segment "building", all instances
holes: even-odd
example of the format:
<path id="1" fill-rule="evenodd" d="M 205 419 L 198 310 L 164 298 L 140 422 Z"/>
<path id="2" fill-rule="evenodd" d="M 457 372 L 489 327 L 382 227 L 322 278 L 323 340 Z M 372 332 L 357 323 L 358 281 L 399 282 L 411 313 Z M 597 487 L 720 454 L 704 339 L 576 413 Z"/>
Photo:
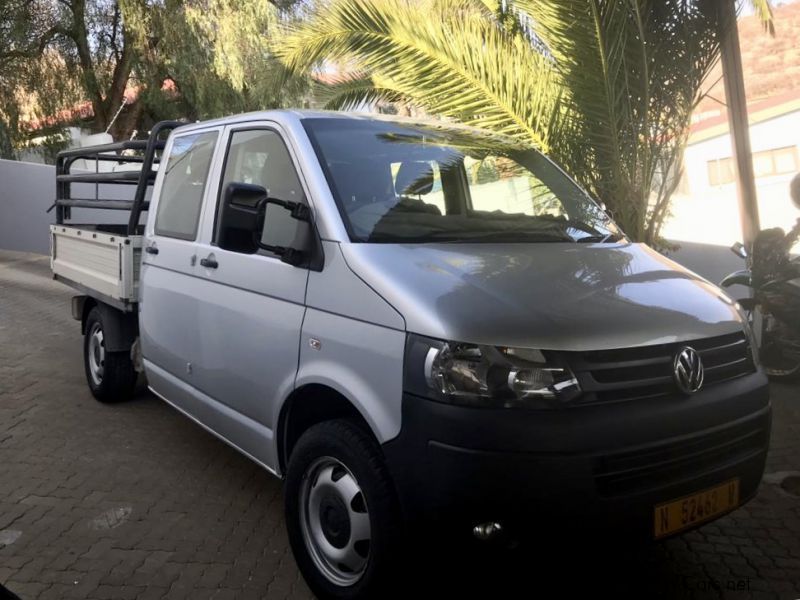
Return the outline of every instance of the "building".
<path id="1" fill-rule="evenodd" d="M 684 156 L 684 174 L 673 198 L 672 218 L 665 224 L 663 235 L 669 239 L 722 244 L 730 244 L 742 238 L 738 209 L 732 150 L 726 114 L 694 124 Z M 761 224 L 762 228 L 777 227 L 789 228 L 800 215 L 790 200 L 788 192 L 789 182 L 800 168 L 800 93 L 792 91 L 748 106 L 751 144 Z"/>
<path id="2" fill-rule="evenodd" d="M 776 36 L 772 37 L 765 33 L 755 16 L 740 19 L 739 29 L 743 68 L 748 101 L 751 145 L 762 228 L 777 227 L 789 229 L 800 215 L 789 199 L 788 187 L 790 179 L 800 171 L 800 50 L 796 43 L 800 32 L 800 1 L 775 7 Z M 673 197 L 672 215 L 665 224 L 662 233 L 667 239 L 729 245 L 742 238 L 734 176 L 734 168 L 720 66 L 707 78 L 711 84 L 695 111 L 683 163 L 683 177 Z"/>

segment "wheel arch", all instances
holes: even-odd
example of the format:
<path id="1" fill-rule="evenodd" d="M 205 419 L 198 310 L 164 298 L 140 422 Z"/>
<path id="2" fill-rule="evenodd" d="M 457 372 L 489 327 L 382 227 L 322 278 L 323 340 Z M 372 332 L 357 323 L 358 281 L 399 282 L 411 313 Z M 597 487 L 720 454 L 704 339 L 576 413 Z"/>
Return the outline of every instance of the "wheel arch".
<path id="1" fill-rule="evenodd" d="M 72 299 L 74 303 L 77 299 L 79 302 L 79 309 L 78 309 L 80 316 L 81 330 L 81 334 L 85 336 L 86 330 L 86 324 L 90 311 L 99 303 L 92 296 L 79 296 Z"/>
<path id="2" fill-rule="evenodd" d="M 279 473 L 285 474 L 291 452 L 302 434 L 310 427 L 322 422 L 339 418 L 351 419 L 378 442 L 378 437 L 356 403 L 352 401 L 339 391 L 327 385 L 319 383 L 309 383 L 293 390 L 281 407 L 277 425 L 277 453 Z"/>

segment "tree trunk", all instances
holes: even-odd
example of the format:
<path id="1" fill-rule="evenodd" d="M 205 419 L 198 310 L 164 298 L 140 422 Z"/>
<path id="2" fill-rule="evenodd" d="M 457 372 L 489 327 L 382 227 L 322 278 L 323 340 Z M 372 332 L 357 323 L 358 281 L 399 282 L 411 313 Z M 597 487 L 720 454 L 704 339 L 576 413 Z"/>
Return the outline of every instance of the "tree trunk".
<path id="1" fill-rule="evenodd" d="M 94 116 L 92 128 L 94 132 L 104 131 L 108 118 L 107 111 L 96 75 L 90 49 L 88 31 L 86 25 L 85 0 L 72 0 L 70 7 L 73 14 L 73 21 L 70 36 L 75 44 L 81 69 L 84 88 L 92 105 Z"/>

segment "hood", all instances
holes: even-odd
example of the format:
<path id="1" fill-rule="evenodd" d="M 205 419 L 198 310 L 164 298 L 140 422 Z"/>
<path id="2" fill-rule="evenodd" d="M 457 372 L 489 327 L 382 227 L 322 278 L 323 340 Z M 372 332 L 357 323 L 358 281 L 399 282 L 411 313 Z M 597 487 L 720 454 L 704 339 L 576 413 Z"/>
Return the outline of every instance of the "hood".
<path id="1" fill-rule="evenodd" d="M 714 285 L 644 245 L 627 243 L 611 244 L 371 244 L 342 244 L 343 255 L 351 269 L 404 316 L 408 331 L 436 338 L 483 344 L 530 347 L 555 350 L 595 350 L 677 342 L 742 331 L 742 320 L 734 302 Z"/>

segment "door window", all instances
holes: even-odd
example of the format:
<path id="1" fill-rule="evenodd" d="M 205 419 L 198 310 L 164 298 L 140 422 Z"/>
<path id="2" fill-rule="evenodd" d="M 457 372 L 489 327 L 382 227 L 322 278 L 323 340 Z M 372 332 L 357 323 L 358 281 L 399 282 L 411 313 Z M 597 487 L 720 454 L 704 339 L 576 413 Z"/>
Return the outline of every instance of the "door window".
<path id="1" fill-rule="evenodd" d="M 276 131 L 265 129 L 236 131 L 232 133 L 224 168 L 217 211 L 217 226 L 215 226 L 214 243 L 218 243 L 219 203 L 223 197 L 226 186 L 233 182 L 259 185 L 265 188 L 269 197 L 286 201 L 305 202 L 304 194 L 290 155 L 283 141 Z M 281 209 L 267 211 L 261 236 L 263 241 L 269 240 L 269 244 L 291 247 L 302 228 L 301 222 L 291 217 L 288 211 Z M 258 252 L 270 255 L 267 251 Z"/>
<path id="2" fill-rule="evenodd" d="M 159 235 L 189 240 L 195 240 L 205 187 L 208 177 L 211 160 L 217 137 L 217 131 L 181 136 L 174 139 L 168 160 L 158 205 L 155 223 L 155 233 Z"/>

